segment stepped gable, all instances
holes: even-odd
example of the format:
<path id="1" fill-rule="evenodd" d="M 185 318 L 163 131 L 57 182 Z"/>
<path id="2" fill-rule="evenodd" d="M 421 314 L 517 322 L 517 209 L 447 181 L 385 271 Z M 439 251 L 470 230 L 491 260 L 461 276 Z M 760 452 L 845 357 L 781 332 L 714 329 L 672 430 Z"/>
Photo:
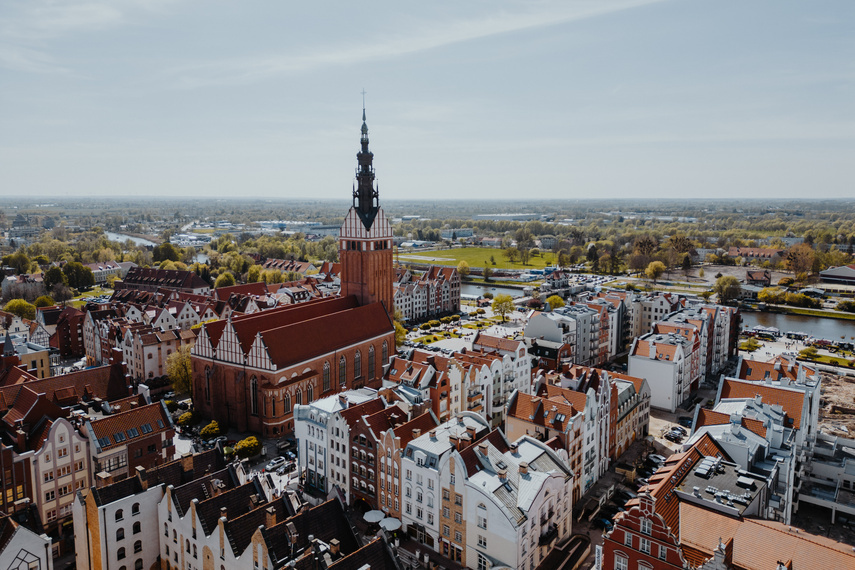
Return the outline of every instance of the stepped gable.
<path id="1" fill-rule="evenodd" d="M 785 428 L 799 429 L 801 425 L 802 413 L 804 406 L 804 401 L 807 396 L 805 391 L 777 386 L 770 386 L 753 382 L 726 378 L 722 384 L 720 392 L 720 399 L 750 399 L 760 395 L 764 404 L 778 405 L 782 407 L 787 417 L 792 422 L 786 422 Z"/>
<path id="2" fill-rule="evenodd" d="M 307 360 L 318 354 L 323 354 L 364 341 L 366 339 L 386 334 L 394 330 L 394 326 L 382 304 L 378 303 L 371 304 L 325 315 L 261 333 L 272 362 L 278 367 L 284 367 Z"/>
<path id="3" fill-rule="evenodd" d="M 9 430 L 15 429 L 19 423 L 23 425 L 25 430 L 32 427 L 45 416 L 54 419 L 67 416 L 67 412 L 41 394 L 36 393 L 25 384 L 18 394 L 12 406 L 4 416 L 3 421 Z"/>
<path id="4" fill-rule="evenodd" d="M 703 426 L 720 425 L 730 424 L 730 415 L 720 412 L 701 408 L 698 413 L 698 417 L 695 429 L 696 430 Z M 741 425 L 750 431 L 765 439 L 767 432 L 766 428 L 761 421 L 751 418 L 741 417 Z"/>

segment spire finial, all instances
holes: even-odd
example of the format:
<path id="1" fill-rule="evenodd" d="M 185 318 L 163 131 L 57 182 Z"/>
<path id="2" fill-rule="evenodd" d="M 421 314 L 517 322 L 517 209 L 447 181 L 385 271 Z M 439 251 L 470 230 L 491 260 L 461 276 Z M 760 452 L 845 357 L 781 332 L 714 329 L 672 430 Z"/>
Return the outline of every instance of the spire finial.
<path id="1" fill-rule="evenodd" d="M 366 119 L 365 106 L 365 98 L 366 92 L 363 87 L 362 93 L 363 103 L 363 121 L 367 120 Z"/>

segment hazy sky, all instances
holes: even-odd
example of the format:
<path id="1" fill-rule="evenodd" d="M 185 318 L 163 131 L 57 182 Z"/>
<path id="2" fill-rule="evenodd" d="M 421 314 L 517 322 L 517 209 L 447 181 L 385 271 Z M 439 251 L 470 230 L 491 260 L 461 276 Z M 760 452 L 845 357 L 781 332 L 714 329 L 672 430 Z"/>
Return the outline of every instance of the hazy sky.
<path id="1" fill-rule="evenodd" d="M 348 198 L 356 165 L 363 88 L 381 198 L 441 198 L 778 197 L 855 197 L 855 0 L 466 0 L 332 2 L 187 0 L 1 0 L 0 5 L 0 196 L 73 195 Z"/>

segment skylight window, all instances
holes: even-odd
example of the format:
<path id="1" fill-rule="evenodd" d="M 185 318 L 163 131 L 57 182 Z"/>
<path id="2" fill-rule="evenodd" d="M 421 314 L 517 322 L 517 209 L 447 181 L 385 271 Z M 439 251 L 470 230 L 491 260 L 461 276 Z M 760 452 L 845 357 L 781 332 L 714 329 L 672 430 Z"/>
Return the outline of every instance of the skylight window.
<path id="1" fill-rule="evenodd" d="M 123 441 L 126 439 L 124 433 L 122 432 L 118 432 L 113 435 L 114 440 L 118 443 Z"/>
<path id="2" fill-rule="evenodd" d="M 106 447 L 110 445 L 110 441 L 109 437 L 101 437 L 103 438 L 98 438 L 98 445 L 102 448 Z"/>
<path id="3" fill-rule="evenodd" d="M 162 420 L 158 419 L 157 422 L 158 427 L 161 429 L 165 428 L 163 423 Z"/>
<path id="4" fill-rule="evenodd" d="M 153 430 L 150 424 L 146 423 L 141 426 L 140 429 L 141 430 L 143 434 L 151 433 Z"/>
<path id="5" fill-rule="evenodd" d="M 130 428 L 126 432 L 129 439 L 131 438 L 138 437 L 140 434 L 138 429 L 136 428 Z"/>

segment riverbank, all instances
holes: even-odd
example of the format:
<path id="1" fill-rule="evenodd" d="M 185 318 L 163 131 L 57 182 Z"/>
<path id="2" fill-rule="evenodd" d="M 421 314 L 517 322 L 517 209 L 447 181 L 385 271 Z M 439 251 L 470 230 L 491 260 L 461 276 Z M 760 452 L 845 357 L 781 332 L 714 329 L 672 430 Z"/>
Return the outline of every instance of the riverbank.
<path id="1" fill-rule="evenodd" d="M 753 305 L 744 305 L 740 306 L 740 311 L 747 312 L 785 314 L 824 318 L 830 318 L 855 321 L 855 313 L 851 313 L 829 309 L 811 309 L 795 307 L 784 305 L 768 304 L 767 309 L 763 310 L 757 308 Z"/>

